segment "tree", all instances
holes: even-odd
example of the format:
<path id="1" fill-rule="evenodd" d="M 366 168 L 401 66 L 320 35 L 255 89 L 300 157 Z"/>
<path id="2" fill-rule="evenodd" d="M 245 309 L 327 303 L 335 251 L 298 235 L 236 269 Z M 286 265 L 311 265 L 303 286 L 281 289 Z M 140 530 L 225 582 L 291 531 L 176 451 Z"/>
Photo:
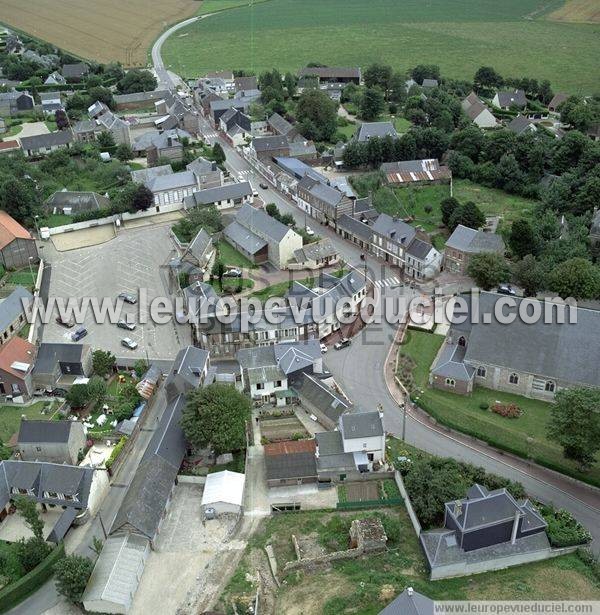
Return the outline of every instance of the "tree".
<path id="1" fill-rule="evenodd" d="M 265 208 L 265 212 L 271 217 L 276 218 L 274 219 L 280 220 L 281 216 L 281 215 L 277 206 L 275 203 L 268 203 Z"/>
<path id="2" fill-rule="evenodd" d="M 289 98 L 295 97 L 297 86 L 297 78 L 290 72 L 286 72 L 284 79 L 284 85 L 286 89 Z"/>
<path id="3" fill-rule="evenodd" d="M 454 212 L 460 205 L 459 201 L 453 197 L 449 197 L 444 199 L 440 202 L 440 206 L 442 217 L 442 222 L 445 226 L 449 226 L 450 220 Z"/>
<path id="4" fill-rule="evenodd" d="M 526 254 L 523 259 L 513 264 L 512 269 L 513 277 L 517 285 L 522 286 L 525 296 L 534 296 L 545 287 L 545 279 L 546 273 L 544 268 L 538 260 L 531 254 Z"/>
<path id="5" fill-rule="evenodd" d="M 154 196 L 151 190 L 143 184 L 138 184 L 132 194 L 131 207 L 134 211 L 145 211 L 154 205 Z"/>
<path id="6" fill-rule="evenodd" d="M 309 139 L 320 141 L 327 141 L 331 139 L 335 133 L 337 128 L 337 103 L 331 100 L 327 94 L 321 90 L 306 90 L 300 96 L 298 101 L 296 113 L 300 126 L 300 132 Z"/>
<path id="7" fill-rule="evenodd" d="M 230 385 L 216 383 L 190 392 L 188 402 L 183 412 L 181 424 L 187 439 L 196 448 L 211 446 L 217 454 L 239 450 L 245 448 L 246 442 L 246 422 L 251 418 L 251 404 L 250 399 Z"/>
<path id="8" fill-rule="evenodd" d="M 588 388 L 573 388 L 571 389 L 562 389 L 557 392 L 555 398 L 556 403 L 552 406 L 548 426 L 548 437 L 562 446 L 564 457 L 577 461 L 583 469 L 589 468 L 596 460 L 596 454 L 600 448 L 600 390 Z"/>
<path id="9" fill-rule="evenodd" d="M 115 141 L 113 135 L 107 131 L 103 131 L 98 134 L 97 139 L 98 144 L 103 148 L 110 148 L 115 147 Z"/>
<path id="10" fill-rule="evenodd" d="M 478 287 L 488 291 L 499 284 L 508 280 L 510 275 L 510 270 L 503 256 L 496 253 L 482 253 L 472 255 L 469 260 L 467 271 L 468 275 L 473 278 Z"/>
<path id="11" fill-rule="evenodd" d="M 211 277 L 218 279 L 220 288 L 222 288 L 222 282 L 224 275 L 226 271 L 226 266 L 220 258 L 216 258 L 211 271 Z"/>
<path id="12" fill-rule="evenodd" d="M 492 67 L 482 66 L 476 72 L 474 78 L 474 85 L 476 90 L 487 89 L 494 89 L 503 86 L 503 79 Z"/>
<path id="13" fill-rule="evenodd" d="M 65 398 L 69 405 L 72 409 L 76 409 L 83 408 L 90 400 L 88 386 L 87 384 L 74 384 L 67 393 Z"/>
<path id="14" fill-rule="evenodd" d="M 25 222 L 32 216 L 34 211 L 39 210 L 41 203 L 40 197 L 32 182 L 15 178 L 8 178 L 0 184 L 0 208 L 20 222 Z"/>
<path id="15" fill-rule="evenodd" d="M 55 112 L 55 121 L 57 125 L 57 130 L 66 130 L 69 126 L 69 119 L 66 112 L 62 109 L 57 109 Z"/>
<path id="16" fill-rule="evenodd" d="M 102 403 L 106 395 L 107 390 L 107 386 L 105 380 L 101 377 L 96 375 L 91 378 L 87 384 L 88 390 L 88 395 L 90 400 L 99 404 Z"/>
<path id="17" fill-rule="evenodd" d="M 459 205 L 453 212 L 449 221 L 449 228 L 452 232 L 459 224 L 474 229 L 478 229 L 484 225 L 486 220 L 485 216 L 475 203 L 470 201 Z"/>
<path id="18" fill-rule="evenodd" d="M 440 80 L 440 70 L 439 66 L 435 65 L 430 65 L 420 64 L 411 70 L 411 75 L 415 82 L 421 85 L 424 79 L 433 79 Z"/>
<path id="19" fill-rule="evenodd" d="M 112 92 L 107 88 L 100 86 L 94 87 L 88 87 L 88 95 L 89 99 L 92 103 L 97 101 L 101 102 L 105 104 L 110 108 L 114 108 L 115 104 Z"/>
<path id="20" fill-rule="evenodd" d="M 98 349 L 93 352 L 92 357 L 92 365 L 94 373 L 99 376 L 104 377 L 112 373 L 116 360 L 115 356 L 109 351 Z"/>
<path id="21" fill-rule="evenodd" d="M 40 537 L 34 536 L 27 539 L 21 538 L 16 544 L 16 551 L 18 559 L 26 573 L 31 571 L 43 561 L 50 553 L 53 549 Z"/>
<path id="22" fill-rule="evenodd" d="M 118 81 L 117 85 L 118 93 L 125 94 L 149 91 L 155 90 L 157 86 L 157 81 L 150 71 L 138 69 L 131 69 Z"/>
<path id="23" fill-rule="evenodd" d="M 360 114 L 362 119 L 366 121 L 375 121 L 383 111 L 385 107 L 385 102 L 383 92 L 378 88 L 367 88 L 364 92 L 360 104 Z"/>
<path id="24" fill-rule="evenodd" d="M 213 204 L 209 207 L 198 207 L 194 208 L 182 219 L 173 226 L 173 230 L 181 240 L 187 242 L 191 241 L 200 229 L 204 228 L 209 234 L 213 234 L 223 229 L 223 224 L 220 213 Z"/>
<path id="25" fill-rule="evenodd" d="M 571 297 L 578 300 L 585 299 L 595 299 L 600 297 L 600 268 L 585 258 L 577 257 L 565 261 L 557 265 L 550 273 L 548 277 L 548 288 L 563 298 Z"/>
<path id="26" fill-rule="evenodd" d="M 144 359 L 138 359 L 135 363 L 133 368 L 138 379 L 141 379 L 147 371 L 149 367 L 148 362 Z"/>
<path id="27" fill-rule="evenodd" d="M 43 534 L 44 522 L 41 518 L 35 501 L 19 495 L 14 498 L 14 503 L 17 510 L 26 525 L 32 532 L 34 536 L 39 539 L 43 539 Z"/>
<path id="28" fill-rule="evenodd" d="M 215 162 L 219 165 L 224 163 L 226 159 L 225 153 L 222 147 L 219 143 L 215 143 L 212 148 L 212 155 Z"/>
<path id="29" fill-rule="evenodd" d="M 370 89 L 376 87 L 380 88 L 383 92 L 387 92 L 391 81 L 393 72 L 391 66 L 377 63 L 373 63 L 365 69 L 363 76 L 365 86 Z"/>
<path id="30" fill-rule="evenodd" d="M 508 239 L 508 243 L 513 253 L 517 258 L 521 259 L 528 254 L 536 254 L 536 238 L 531 224 L 527 219 L 521 218 L 513 222 Z"/>
<path id="31" fill-rule="evenodd" d="M 115 151 L 115 155 L 120 161 L 125 162 L 129 161 L 129 160 L 133 159 L 134 155 L 133 151 L 129 145 L 125 143 L 122 143 L 117 146 Z"/>
<path id="32" fill-rule="evenodd" d="M 54 571 L 56 579 L 56 587 L 58 592 L 69 600 L 74 603 L 79 603 L 92 572 L 94 565 L 92 561 L 85 557 L 77 555 L 71 555 L 65 557 L 57 562 L 54 567 Z"/>

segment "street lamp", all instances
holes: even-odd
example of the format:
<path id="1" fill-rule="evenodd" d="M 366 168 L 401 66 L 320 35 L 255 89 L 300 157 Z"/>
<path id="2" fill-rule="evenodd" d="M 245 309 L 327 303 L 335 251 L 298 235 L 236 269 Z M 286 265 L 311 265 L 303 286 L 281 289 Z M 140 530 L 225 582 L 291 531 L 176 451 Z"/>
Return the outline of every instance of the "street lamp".
<path id="1" fill-rule="evenodd" d="M 400 406 L 403 412 L 402 431 L 402 440 L 405 441 L 406 427 L 406 403 L 404 402 L 400 404 Z"/>
<path id="2" fill-rule="evenodd" d="M 32 264 L 33 257 L 29 255 L 28 259 L 29 263 L 29 267 L 32 280 L 35 282 L 34 279 Z"/>

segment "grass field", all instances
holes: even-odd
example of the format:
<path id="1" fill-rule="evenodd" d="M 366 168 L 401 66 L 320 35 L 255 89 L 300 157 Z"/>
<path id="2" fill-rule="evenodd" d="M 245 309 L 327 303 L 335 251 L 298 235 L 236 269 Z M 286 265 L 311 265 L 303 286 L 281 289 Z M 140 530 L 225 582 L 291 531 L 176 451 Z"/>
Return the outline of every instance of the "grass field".
<path id="1" fill-rule="evenodd" d="M 249 268 L 256 268 L 256 266 L 242 254 L 233 248 L 230 244 L 223 240 L 218 242 L 217 247 L 219 257 L 223 262 L 226 265 L 234 267 Z"/>
<path id="2" fill-rule="evenodd" d="M 120 61 L 125 66 L 145 65 L 147 61 L 147 50 L 165 27 L 195 14 L 199 7 L 198 0 L 129 0 L 125 2 L 118 0 L 105 0 L 95 3 L 88 0 L 63 0 L 58 11 L 56 3 L 45 0 L 31 0 L 24 2 L 17 0 L 0 0 L 1 21 L 33 36 L 56 45 L 75 55 L 101 62 Z"/>
<path id="3" fill-rule="evenodd" d="M 470 396 L 464 396 L 440 390 L 427 388 L 429 368 L 443 340 L 441 336 L 410 330 L 405 344 L 400 347 L 400 352 L 408 355 L 417 363 L 413 373 L 415 384 L 424 391 L 418 398 L 419 405 L 442 423 L 463 432 L 471 434 L 505 450 L 509 450 L 520 456 L 533 459 L 537 462 L 589 483 L 600 486 L 600 464 L 596 463 L 590 471 L 584 473 L 580 471 L 575 463 L 564 458 L 560 447 L 546 438 L 546 428 L 549 418 L 551 405 L 548 403 L 481 387 L 476 388 Z M 483 410 L 480 406 L 484 404 L 492 405 L 496 400 L 505 403 L 516 403 L 524 412 L 519 418 L 509 419 L 487 410 Z"/>
<path id="4" fill-rule="evenodd" d="M 403 71 L 420 63 L 437 63 L 446 76 L 471 79 L 479 66 L 489 64 L 505 75 L 523 75 L 550 80 L 556 89 L 569 92 L 592 93 L 598 90 L 596 63 L 600 52 L 598 29 L 592 24 L 562 23 L 546 19 L 547 13 L 562 6 L 561 0 L 548 0 L 540 5 L 540 0 L 454 0 L 451 4 L 446 0 L 430 0 L 426 6 L 419 0 L 370 0 L 273 0 L 225 11 L 188 26 L 166 41 L 162 51 L 165 63 L 188 78 L 216 69 L 245 69 L 260 71 L 276 67 L 282 70 L 296 70 L 310 61 L 333 65 L 366 65 L 373 61 L 386 62 Z M 219 0 L 212 0 L 212 6 L 219 4 Z"/>
<path id="5" fill-rule="evenodd" d="M 51 402 L 46 402 L 40 401 L 26 407 L 20 406 L 0 406 L 0 442 L 5 443 L 9 440 L 12 435 L 18 431 L 22 415 L 24 415 L 31 420 L 49 420 L 51 416 L 50 412 L 46 414 L 41 414 L 42 409 L 47 408 L 55 409 L 55 404 Z"/>

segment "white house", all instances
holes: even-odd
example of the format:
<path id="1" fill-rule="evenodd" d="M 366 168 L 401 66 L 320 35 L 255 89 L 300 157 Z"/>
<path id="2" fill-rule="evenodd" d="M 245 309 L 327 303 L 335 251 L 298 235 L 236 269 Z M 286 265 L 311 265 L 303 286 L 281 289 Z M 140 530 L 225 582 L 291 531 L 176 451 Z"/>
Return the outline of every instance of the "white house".
<path id="1" fill-rule="evenodd" d="M 247 182 L 242 182 L 230 183 L 197 191 L 184 200 L 185 208 L 188 209 L 198 206 L 207 206 L 214 205 L 220 210 L 232 208 L 243 204 L 244 203 L 253 203 L 253 192 L 251 184 Z"/>
<path id="2" fill-rule="evenodd" d="M 207 475 L 201 502 L 202 512 L 206 515 L 208 509 L 212 509 L 216 515 L 225 514 L 238 514 L 242 511 L 245 480 L 245 475 L 240 473 L 225 470 L 224 471 L 212 473 Z"/>
<path id="3" fill-rule="evenodd" d="M 156 176 L 151 178 L 145 182 L 146 187 L 153 193 L 155 206 L 183 203 L 185 197 L 191 196 L 198 187 L 197 183 L 197 179 L 194 173 L 190 171 L 183 171 L 181 172 Z"/>
<path id="4" fill-rule="evenodd" d="M 339 419 L 338 428 L 342 436 L 344 452 L 365 455 L 368 467 L 372 469 L 373 463 L 383 461 L 385 457 L 385 431 L 383 427 L 382 414 L 376 410 L 367 412 L 351 412 L 342 414 Z"/>
<path id="5" fill-rule="evenodd" d="M 498 121 L 486 106 L 477 96 L 473 91 L 461 102 L 461 107 L 465 113 L 474 124 L 481 128 L 492 128 L 498 126 Z"/>

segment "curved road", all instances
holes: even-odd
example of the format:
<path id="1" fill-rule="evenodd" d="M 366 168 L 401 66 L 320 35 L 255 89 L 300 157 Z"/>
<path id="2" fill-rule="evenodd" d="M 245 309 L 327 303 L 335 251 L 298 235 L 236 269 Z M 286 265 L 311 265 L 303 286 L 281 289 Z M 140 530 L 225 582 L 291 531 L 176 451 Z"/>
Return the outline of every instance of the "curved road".
<path id="1" fill-rule="evenodd" d="M 490 471 L 520 482 L 533 497 L 571 511 L 591 532 L 594 537 L 593 550 L 600 553 L 600 490 L 547 469 L 474 441 L 463 435 L 448 431 L 435 424 L 426 416 L 409 411 L 406 424 L 406 441 L 419 448 L 438 455 L 451 457 L 479 465 Z M 342 351 L 329 353 L 326 363 L 354 402 L 365 407 L 372 407 L 381 402 L 383 407 L 387 431 L 398 436 L 402 433 L 402 412 L 387 386 L 385 375 L 386 361 L 390 360 L 391 346 L 396 333 L 396 326 L 385 323 L 379 325 L 371 325 L 355 338 L 351 347 Z M 179 29 L 209 15 L 205 15 L 186 20 L 173 26 L 161 35 L 152 48 L 152 59 L 161 87 L 174 88 L 176 83 L 164 66 L 161 56 L 162 45 L 169 36 Z M 226 153 L 228 166 L 234 171 L 247 171 L 251 169 L 235 149 L 219 138 Z M 319 233 L 329 236 L 339 245 L 345 259 L 357 261 L 359 250 L 333 233 L 319 229 Z M 270 189 L 267 196 L 285 211 L 294 213 L 298 223 L 303 214 L 286 198 L 276 191 Z M 379 274 L 373 279 L 383 279 L 395 273 L 381 262 Z M 214 133 L 214 129 L 200 116 L 201 130 Z M 403 290 L 387 287 L 387 294 L 401 294 Z M 255 186 L 260 180 L 257 176 L 248 177 Z M 365 370 L 367 364 L 371 369 Z"/>

